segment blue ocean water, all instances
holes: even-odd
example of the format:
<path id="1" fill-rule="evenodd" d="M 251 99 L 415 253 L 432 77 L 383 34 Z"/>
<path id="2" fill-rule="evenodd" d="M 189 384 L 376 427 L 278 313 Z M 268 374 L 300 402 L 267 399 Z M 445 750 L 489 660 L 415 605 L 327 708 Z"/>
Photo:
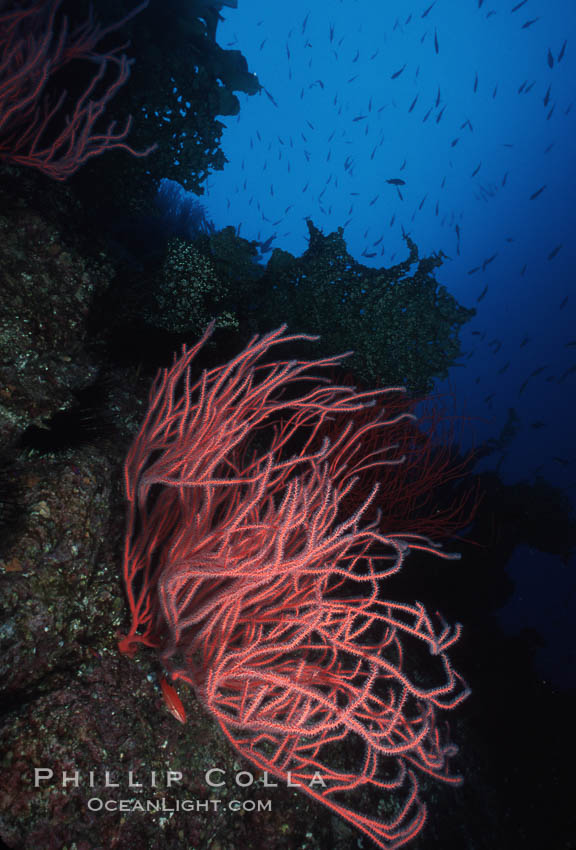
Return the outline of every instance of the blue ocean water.
<path id="1" fill-rule="evenodd" d="M 221 119 L 226 127 L 221 144 L 229 161 L 224 169 L 208 177 L 202 203 L 217 229 L 232 224 L 246 237 L 299 254 L 307 248 L 307 217 L 326 234 L 343 225 L 349 253 L 367 266 L 386 266 L 407 256 L 402 231 L 409 233 L 423 255 L 441 251 L 448 257 L 435 276 L 463 305 L 477 308 L 477 316 L 462 330 L 463 356 L 437 391 L 454 393 L 460 411 L 470 418 L 468 446 L 497 438 L 509 421 L 515 435 L 483 463 L 496 468 L 505 483 L 545 479 L 573 499 L 576 492 L 576 454 L 573 443 L 576 377 L 576 310 L 573 188 L 576 184 L 576 109 L 574 105 L 576 7 L 564 0 L 515 2 L 437 0 L 434 4 L 349 0 L 313 6 L 305 0 L 276 4 L 255 0 L 223 11 L 217 39 L 223 47 L 241 50 L 264 88 L 258 96 L 240 95 L 240 115 Z M 506 570 L 515 583 L 515 594 L 500 613 L 503 626 L 511 632 L 534 627 L 543 641 L 536 658 L 542 677 L 564 687 L 576 684 L 571 624 L 576 616 L 575 563 L 518 547 Z"/>

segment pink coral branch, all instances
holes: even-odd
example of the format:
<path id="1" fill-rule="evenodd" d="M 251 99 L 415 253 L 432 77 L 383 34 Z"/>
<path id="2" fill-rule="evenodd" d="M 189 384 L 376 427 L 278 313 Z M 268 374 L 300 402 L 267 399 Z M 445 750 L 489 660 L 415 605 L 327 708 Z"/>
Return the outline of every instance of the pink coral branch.
<path id="1" fill-rule="evenodd" d="M 201 340 L 158 376 L 151 390 L 149 409 L 125 463 L 128 520 L 124 557 L 124 579 L 132 616 L 131 628 L 120 641 L 121 650 L 131 654 L 140 643 L 157 649 L 172 679 L 187 682 L 231 743 L 245 758 L 276 776 L 301 783 L 303 791 L 349 821 L 386 850 L 400 847 L 422 830 L 427 810 L 419 795 L 418 772 L 455 785 L 462 780 L 448 766 L 457 748 L 439 734 L 438 713 L 455 708 L 469 692 L 446 652 L 459 635 L 461 627 L 450 628 L 440 616 L 436 625 L 421 603 L 407 604 L 381 600 L 382 583 L 401 569 L 412 548 L 447 557 L 426 536 L 381 534 L 378 514 L 366 520 L 379 489 L 376 483 L 351 514 L 345 506 L 365 471 L 402 462 L 383 438 L 403 419 L 396 407 L 388 419 L 380 407 L 358 433 L 347 426 L 331 441 L 321 436 L 321 425 L 337 415 L 368 409 L 375 398 L 386 398 L 386 389 L 363 393 L 313 377 L 313 370 L 339 363 L 341 358 L 261 362 L 275 345 L 303 338 L 284 335 L 284 327 L 253 341 L 228 364 L 206 371 L 194 382 L 190 374 L 194 358 L 213 330 L 209 327 Z M 359 814 L 341 798 L 361 788 L 396 798 L 395 816 Z M 362 447 L 366 437 L 371 448 L 367 458 Z"/>
<path id="2" fill-rule="evenodd" d="M 56 180 L 63 181 L 76 172 L 86 161 L 108 150 L 123 149 L 135 156 L 145 156 L 154 149 L 154 145 L 139 153 L 125 142 L 131 126 L 130 116 L 122 128 L 116 130 L 116 122 L 111 122 L 105 131 L 97 131 L 97 126 L 110 101 L 130 75 L 130 62 L 124 55 L 116 56 L 122 47 L 113 48 L 106 53 L 96 53 L 96 45 L 106 35 L 143 9 L 148 2 L 141 3 L 120 21 L 105 29 L 94 23 L 92 9 L 88 20 L 70 32 L 66 16 L 62 19 L 56 34 L 55 21 L 62 0 L 54 0 L 0 14 L 0 159 L 17 164 L 36 168 Z M 97 64 L 98 69 L 76 102 L 72 113 L 63 120 L 61 114 L 68 93 L 64 91 L 51 103 L 45 92 L 47 84 L 64 65 L 80 58 Z M 116 67 L 117 73 L 114 81 L 104 81 L 110 67 Z"/>

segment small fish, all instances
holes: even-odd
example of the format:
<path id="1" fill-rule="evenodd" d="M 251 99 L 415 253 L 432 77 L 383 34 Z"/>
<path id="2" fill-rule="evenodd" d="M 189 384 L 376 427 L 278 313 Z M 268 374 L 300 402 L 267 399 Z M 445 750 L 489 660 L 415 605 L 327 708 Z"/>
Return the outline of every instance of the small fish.
<path id="1" fill-rule="evenodd" d="M 390 178 L 385 181 L 385 182 L 392 185 L 396 186 L 405 185 L 405 181 L 403 179 L 399 178 Z"/>
<path id="2" fill-rule="evenodd" d="M 476 93 L 478 88 L 478 74 L 476 71 L 474 85 L 473 89 L 474 93 Z"/>
<path id="3" fill-rule="evenodd" d="M 521 0 L 521 2 L 520 2 L 511 9 L 511 13 L 513 13 L 517 11 L 523 6 L 526 4 L 527 0 Z"/>
<path id="4" fill-rule="evenodd" d="M 398 70 L 393 73 L 390 78 L 391 80 L 398 78 L 402 73 L 406 67 L 406 63 Z"/>
<path id="5" fill-rule="evenodd" d="M 546 426 L 547 423 L 546 423 L 542 421 L 536 421 L 532 423 L 531 424 L 531 428 L 535 429 L 539 429 Z"/>
<path id="6" fill-rule="evenodd" d="M 530 373 L 529 377 L 534 377 L 540 374 L 547 368 L 548 368 L 548 365 L 544 365 L 536 368 Z"/>
<path id="7" fill-rule="evenodd" d="M 428 7 L 427 7 L 421 15 L 421 17 L 422 19 L 426 17 L 434 6 L 436 1 L 437 0 L 433 0 L 435 1 Z"/>
<path id="8" fill-rule="evenodd" d="M 533 19 L 531 19 L 526 21 L 522 26 L 523 30 L 528 28 L 538 21 L 541 18 L 537 17 Z"/>
<path id="9" fill-rule="evenodd" d="M 436 123 L 438 124 L 440 121 L 442 117 L 446 107 L 444 105 L 441 110 L 438 114 L 436 118 Z"/>
<path id="10" fill-rule="evenodd" d="M 548 86 L 545 96 L 543 100 L 543 105 L 546 106 L 548 105 L 550 98 L 551 86 Z"/>
<path id="11" fill-rule="evenodd" d="M 435 104 L 436 108 L 438 107 L 440 102 L 441 96 L 441 91 L 439 86 Z"/>
<path id="12" fill-rule="evenodd" d="M 529 200 L 533 200 L 537 198 L 544 190 L 546 188 L 546 184 L 545 184 L 537 190 L 530 196 Z"/>
<path id="13" fill-rule="evenodd" d="M 559 309 L 563 309 L 566 305 L 568 301 L 568 296 L 565 296 L 559 306 Z"/>
<path id="14" fill-rule="evenodd" d="M 278 105 L 274 98 L 270 93 L 265 87 L 261 87 L 269 99 L 273 104 L 276 108 Z"/>
<path id="15" fill-rule="evenodd" d="M 565 344 L 565 347 L 576 347 L 576 338 L 575 340 L 571 340 Z"/>
<path id="16" fill-rule="evenodd" d="M 527 336 L 523 338 L 520 344 L 520 346 L 521 348 L 525 346 L 530 340 L 531 339 Z"/>
<path id="17" fill-rule="evenodd" d="M 547 58 L 548 66 L 553 69 L 554 64 L 554 60 L 553 55 L 549 47 L 548 49 Z"/>
<path id="18" fill-rule="evenodd" d="M 436 29 L 434 31 L 434 45 L 436 54 L 439 54 L 439 46 Z"/>
<path id="19" fill-rule="evenodd" d="M 573 375 L 576 370 L 576 363 L 575 363 L 563 372 L 562 373 L 558 379 L 558 383 L 559 383 L 569 376 L 567 375 Z"/>
<path id="20" fill-rule="evenodd" d="M 562 247 L 562 243 L 560 243 L 548 254 L 547 258 L 549 261 L 555 258 L 558 253 Z"/>
<path id="21" fill-rule="evenodd" d="M 419 95 L 417 94 L 415 98 L 413 100 L 409 108 L 408 113 L 411 113 L 413 110 L 416 104 Z"/>
<path id="22" fill-rule="evenodd" d="M 484 271 L 487 266 L 498 256 L 498 252 L 496 252 L 496 253 L 483 261 L 482 266 L 482 270 Z"/>
<path id="23" fill-rule="evenodd" d="M 488 285 L 486 285 L 482 292 L 480 294 L 477 298 L 477 303 L 478 303 L 483 300 L 483 299 L 487 293 L 488 289 Z"/>
<path id="24" fill-rule="evenodd" d="M 273 241 L 277 234 L 274 234 L 266 240 L 260 244 L 260 252 L 263 254 L 268 252 L 271 250 L 271 246 Z"/>
<path id="25" fill-rule="evenodd" d="M 498 370 L 498 374 L 503 374 L 506 372 L 510 365 L 510 361 L 508 361 Z"/>
<path id="26" fill-rule="evenodd" d="M 574 364 L 564 371 L 558 380 L 559 382 L 563 381 L 567 377 L 575 372 L 576 372 L 576 364 Z"/>
<path id="27" fill-rule="evenodd" d="M 171 714 L 180 722 L 184 724 L 186 721 L 186 713 L 182 701 L 181 701 L 175 688 L 167 682 L 166 678 L 163 675 L 160 679 L 160 685 L 165 703 Z"/>
<path id="28" fill-rule="evenodd" d="M 478 267 L 474 267 L 467 271 L 468 275 L 471 275 L 479 271 L 481 267 L 479 265 Z"/>
<path id="29" fill-rule="evenodd" d="M 564 57 L 565 51 L 567 44 L 567 40 L 565 40 L 559 53 L 556 61 L 557 61 L 558 64 L 562 59 Z"/>
<path id="30" fill-rule="evenodd" d="M 529 380 L 530 379 L 526 379 L 522 384 L 520 387 L 518 394 L 519 397 L 523 392 L 528 384 Z"/>

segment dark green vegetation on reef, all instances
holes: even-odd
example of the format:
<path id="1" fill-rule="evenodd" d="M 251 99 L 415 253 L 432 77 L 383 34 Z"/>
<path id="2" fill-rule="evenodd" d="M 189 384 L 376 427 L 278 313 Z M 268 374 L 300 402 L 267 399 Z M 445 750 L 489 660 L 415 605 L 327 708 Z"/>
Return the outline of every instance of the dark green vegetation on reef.
<path id="1" fill-rule="evenodd" d="M 434 378 L 443 378 L 460 353 L 459 329 L 475 314 L 475 310 L 462 307 L 434 277 L 434 270 L 442 264 L 441 255 L 420 259 L 416 244 L 405 235 L 409 255 L 406 260 L 388 268 L 370 268 L 354 260 L 347 251 L 342 228 L 325 236 L 308 220 L 309 247 L 299 259 L 277 248 L 273 253 L 264 276 L 268 293 L 262 291 L 261 321 L 275 323 L 281 315 L 292 330 L 321 335 L 323 350 L 326 355 L 351 350 L 355 352 L 346 364 L 362 379 L 371 383 L 400 384 L 417 394 L 430 391 Z"/>
<path id="2" fill-rule="evenodd" d="M 320 343 L 313 343 L 307 353 L 311 357 L 321 349 L 323 357 L 353 350 L 346 366 L 367 383 L 401 384 L 417 395 L 430 390 L 435 378 L 443 378 L 460 354 L 459 330 L 475 313 L 474 309 L 462 307 L 433 274 L 442 263 L 442 255 L 420 258 L 416 244 L 407 235 L 408 258 L 389 268 L 370 268 L 354 260 L 347 251 L 342 228 L 325 236 L 308 220 L 309 246 L 300 258 L 276 248 L 266 266 L 257 265 L 258 244 L 237 236 L 232 226 L 211 235 L 202 235 L 186 248 L 184 242 L 170 242 L 165 259 L 155 278 L 153 308 L 146 307 L 147 324 L 177 333 L 198 334 L 212 317 L 220 326 L 261 333 L 286 322 L 291 331 L 320 335 Z"/>

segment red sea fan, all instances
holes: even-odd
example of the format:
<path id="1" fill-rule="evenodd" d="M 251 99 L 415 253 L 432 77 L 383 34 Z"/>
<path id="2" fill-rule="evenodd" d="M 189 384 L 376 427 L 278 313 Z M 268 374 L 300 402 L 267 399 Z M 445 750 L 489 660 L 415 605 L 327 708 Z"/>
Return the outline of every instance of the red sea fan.
<path id="1" fill-rule="evenodd" d="M 450 628 L 438 614 L 436 624 L 420 602 L 405 604 L 381 599 L 384 581 L 400 569 L 412 548 L 452 559 L 422 534 L 382 534 L 380 513 L 370 510 L 378 494 L 378 480 L 352 513 L 344 508 L 366 474 L 393 468 L 403 462 L 387 441 L 387 432 L 410 413 L 387 413 L 385 398 L 397 396 L 399 388 L 363 392 L 331 382 L 311 372 L 341 362 L 339 357 L 315 361 L 283 360 L 261 362 L 273 346 L 311 337 L 284 335 L 284 327 L 253 341 L 228 364 L 206 371 L 193 383 L 189 364 L 213 329 L 209 327 L 200 342 L 159 375 L 151 389 L 149 410 L 124 465 L 129 512 L 124 555 L 124 579 L 132 617 L 130 631 L 120 639 L 120 649 L 130 655 L 140 643 L 155 648 L 171 678 L 187 682 L 237 751 L 258 767 L 294 784 L 364 832 L 381 848 L 397 848 L 416 836 L 426 820 L 426 808 L 419 795 L 419 774 L 426 773 L 451 784 L 460 782 L 447 763 L 456 750 L 440 731 L 438 714 L 459 704 L 469 691 L 450 663 L 447 650 L 459 637 L 460 625 Z M 349 807 L 350 796 L 371 789 L 381 799 L 381 810 L 367 816 Z M 343 424 L 328 440 L 323 433 L 333 421 Z M 361 428 L 355 427 L 354 415 L 368 411 Z M 371 452 L 363 451 L 368 436 Z"/>
<path id="2" fill-rule="evenodd" d="M 381 432 L 368 427 L 381 407 L 385 408 L 387 452 L 394 458 L 402 457 L 402 462 L 368 468 L 363 471 L 358 483 L 348 495 L 346 509 L 353 512 L 367 498 L 375 484 L 379 485 L 378 492 L 370 507 L 369 516 L 381 511 L 380 532 L 403 536 L 415 532 L 433 539 L 457 538 L 457 532 L 469 525 L 475 515 L 480 499 L 479 486 L 460 486 L 471 472 L 475 455 L 473 449 L 461 455 L 457 450 L 458 434 L 466 420 L 448 409 L 448 399 L 440 397 L 409 398 L 401 391 L 376 398 L 374 407 L 365 407 L 345 417 L 334 418 L 324 426 L 321 433 L 332 440 L 350 420 L 357 434 L 356 451 L 366 459 L 382 452 Z M 347 375 L 344 382 L 351 385 L 353 376 Z"/>
<path id="3" fill-rule="evenodd" d="M 67 180 L 88 160 L 108 150 L 123 149 L 137 157 L 146 156 L 156 145 L 138 153 L 126 141 L 133 120 L 128 117 L 122 129 L 117 129 L 115 120 L 104 129 L 100 124 L 110 101 L 129 78 L 131 62 L 124 54 L 118 55 L 122 46 L 100 53 L 96 46 L 109 33 L 116 30 L 149 4 L 145 0 L 113 25 L 103 28 L 94 20 L 92 10 L 84 23 L 70 30 L 67 17 L 59 15 L 62 0 L 20 1 L 0 0 L 0 160 L 34 168 L 58 181 Z M 80 60 L 96 69 L 82 93 L 71 103 L 65 90 L 57 92 L 56 96 L 49 96 L 46 91 L 64 66 Z"/>

